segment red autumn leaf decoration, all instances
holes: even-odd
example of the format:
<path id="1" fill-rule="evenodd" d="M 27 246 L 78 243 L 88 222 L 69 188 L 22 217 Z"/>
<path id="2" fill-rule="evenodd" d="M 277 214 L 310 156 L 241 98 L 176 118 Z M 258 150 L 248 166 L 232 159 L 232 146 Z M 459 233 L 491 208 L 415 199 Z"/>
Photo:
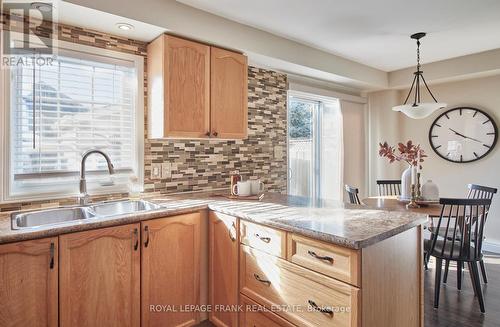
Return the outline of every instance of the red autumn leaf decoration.
<path id="1" fill-rule="evenodd" d="M 396 153 L 396 150 L 394 146 L 389 146 L 387 142 L 379 143 L 380 148 L 379 152 L 379 156 L 388 158 L 389 162 L 392 163 L 395 161 L 404 161 L 413 166 L 421 165 L 424 161 L 427 156 L 424 151 L 421 147 L 420 144 L 416 145 L 409 139 L 406 144 L 402 143 L 398 143 L 397 150 L 400 153 Z M 418 159 L 420 156 L 420 160 Z"/>

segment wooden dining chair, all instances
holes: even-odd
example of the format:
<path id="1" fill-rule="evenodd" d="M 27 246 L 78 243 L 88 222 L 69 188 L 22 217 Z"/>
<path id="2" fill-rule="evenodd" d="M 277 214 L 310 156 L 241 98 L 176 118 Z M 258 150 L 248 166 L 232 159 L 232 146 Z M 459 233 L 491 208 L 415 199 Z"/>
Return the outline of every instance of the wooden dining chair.
<path id="1" fill-rule="evenodd" d="M 485 313 L 483 294 L 477 264 L 483 259 L 482 248 L 485 224 L 491 203 L 491 199 L 459 199 L 441 198 L 440 203 L 442 206 L 441 212 L 437 226 L 437 231 L 443 228 L 444 234 L 438 233 L 433 233 L 431 239 L 425 240 L 424 247 L 428 257 L 434 257 L 436 261 L 435 288 L 434 307 L 438 309 L 440 292 L 442 267 L 443 261 L 453 261 L 457 263 L 457 267 L 461 267 L 463 263 L 467 263 L 475 295 L 477 296 L 481 312 Z"/>
<path id="2" fill-rule="evenodd" d="M 488 199 L 492 200 L 494 196 L 498 190 L 495 188 L 473 184 L 468 184 L 467 188 L 468 188 L 467 198 L 472 199 Z M 488 283 L 484 260 L 481 259 L 479 262 L 481 273 L 484 283 Z M 463 267 L 457 267 L 457 287 L 460 291 L 461 287 L 461 283 L 462 277 L 461 279 L 462 271 Z M 449 261 L 446 261 L 445 270 L 443 278 L 443 283 L 446 283 L 449 269 Z M 440 231 L 441 236 L 443 233 L 443 231 Z"/>
<path id="3" fill-rule="evenodd" d="M 378 192 L 379 196 L 394 196 L 401 195 L 401 180 L 378 180 L 376 181 L 378 188 Z"/>
<path id="4" fill-rule="evenodd" d="M 359 192 L 359 189 L 357 188 L 346 184 L 345 187 L 345 189 L 349 197 L 349 203 L 351 204 L 360 205 L 361 203 L 358 196 Z"/>

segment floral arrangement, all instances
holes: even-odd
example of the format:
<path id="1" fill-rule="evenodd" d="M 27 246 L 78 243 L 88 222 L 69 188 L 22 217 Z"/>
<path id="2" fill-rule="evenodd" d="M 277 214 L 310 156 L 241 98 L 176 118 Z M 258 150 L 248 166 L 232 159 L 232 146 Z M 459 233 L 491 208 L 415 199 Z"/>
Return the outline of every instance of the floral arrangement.
<path id="1" fill-rule="evenodd" d="M 410 140 L 405 143 L 399 143 L 397 149 L 399 153 L 396 153 L 396 148 L 393 146 L 389 146 L 387 142 L 379 143 L 380 147 L 379 152 L 379 156 L 388 158 L 390 163 L 397 161 L 403 161 L 407 162 L 410 166 L 416 166 L 418 165 L 421 170 L 422 168 L 421 164 L 425 161 L 424 160 L 427 156 L 424 151 L 421 147 L 420 144 L 416 145 Z"/>

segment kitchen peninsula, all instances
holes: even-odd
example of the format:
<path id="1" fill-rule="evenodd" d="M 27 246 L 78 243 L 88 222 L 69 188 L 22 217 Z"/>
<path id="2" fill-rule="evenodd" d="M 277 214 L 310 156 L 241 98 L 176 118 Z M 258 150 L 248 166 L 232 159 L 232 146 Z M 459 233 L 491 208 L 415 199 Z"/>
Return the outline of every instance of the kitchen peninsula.
<path id="1" fill-rule="evenodd" d="M 99 314 L 88 314 L 85 304 L 93 289 L 107 299 L 122 299 L 101 304 L 120 318 L 116 323 L 122 326 L 153 325 L 162 321 L 170 321 L 172 326 L 197 324 L 208 317 L 216 326 L 321 326 L 423 326 L 422 281 L 422 225 L 427 217 L 410 213 L 351 208 L 324 202 L 313 205 L 308 199 L 268 193 L 261 202 L 229 200 L 208 194 L 151 197 L 145 200 L 160 206 L 152 210 L 84 219 L 43 227 L 12 229 L 10 214 L 0 215 L 0 259 L 5 269 L 5 286 L 17 294 L 3 303 L 2 314 L 21 315 L 17 308 L 28 287 L 37 297 L 37 301 L 48 305 L 30 308 L 32 317 L 47 317 L 52 324 L 65 326 L 82 317 L 91 324 L 100 320 Z M 159 312 L 149 307 L 156 304 L 179 306 L 209 304 L 211 312 Z M 222 311 L 215 308 L 238 306 L 243 310 Z M 106 274 L 106 283 L 98 279 L 100 274 Z M 18 278 L 25 278 L 25 284 L 15 283 Z"/>

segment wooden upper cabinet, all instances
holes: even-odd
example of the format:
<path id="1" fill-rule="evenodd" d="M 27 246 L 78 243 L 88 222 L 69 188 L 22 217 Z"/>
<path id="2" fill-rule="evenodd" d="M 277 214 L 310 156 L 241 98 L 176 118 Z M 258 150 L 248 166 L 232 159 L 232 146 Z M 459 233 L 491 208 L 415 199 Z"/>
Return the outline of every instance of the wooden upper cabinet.
<path id="1" fill-rule="evenodd" d="M 210 46 L 168 35 L 163 35 L 152 42 L 148 47 L 149 105 L 149 115 L 150 137 L 155 138 L 171 137 L 188 138 L 199 138 L 206 137 L 210 130 Z"/>
<path id="2" fill-rule="evenodd" d="M 209 318 L 212 323 L 219 327 L 238 327 L 238 311 L 233 311 L 215 310 L 214 307 L 223 308 L 229 308 L 238 304 L 238 257 L 239 253 L 238 228 L 238 220 L 234 217 L 223 214 L 210 211 L 209 216 L 209 302 L 212 306 L 213 310 L 209 313 Z"/>
<path id="3" fill-rule="evenodd" d="M 147 67 L 148 85 L 148 137 L 153 138 L 230 138 L 235 139 L 247 137 L 247 59 L 244 55 L 193 41 L 169 35 L 162 35 L 148 45 Z"/>
<path id="4" fill-rule="evenodd" d="M 149 327 L 156 326 L 160 327 L 191 326 L 200 322 L 200 313 L 195 310 L 189 310 L 189 305 L 200 305 L 200 259 L 201 216 L 198 212 L 179 216 L 156 219 L 142 222 L 142 271 L 141 275 L 142 281 L 141 291 L 142 303 L 142 327 Z M 165 309 L 159 309 L 154 305 L 162 305 Z"/>
<path id="5" fill-rule="evenodd" d="M 125 327 L 140 326 L 140 253 L 139 224 L 131 224 L 63 235 L 59 237 L 60 245 L 59 296 L 60 326 L 107 326 Z"/>
<path id="6" fill-rule="evenodd" d="M 229 51 L 215 47 L 211 47 L 211 129 L 212 137 L 227 139 L 232 139 L 245 138 L 247 134 L 248 111 L 247 106 L 248 101 L 247 97 L 248 89 L 248 74 L 247 57 L 241 54 Z"/>
<path id="7" fill-rule="evenodd" d="M 0 245 L 0 326 L 22 327 L 27 326 L 58 327 L 58 245 L 57 238 L 46 238 L 37 240 Z"/>

